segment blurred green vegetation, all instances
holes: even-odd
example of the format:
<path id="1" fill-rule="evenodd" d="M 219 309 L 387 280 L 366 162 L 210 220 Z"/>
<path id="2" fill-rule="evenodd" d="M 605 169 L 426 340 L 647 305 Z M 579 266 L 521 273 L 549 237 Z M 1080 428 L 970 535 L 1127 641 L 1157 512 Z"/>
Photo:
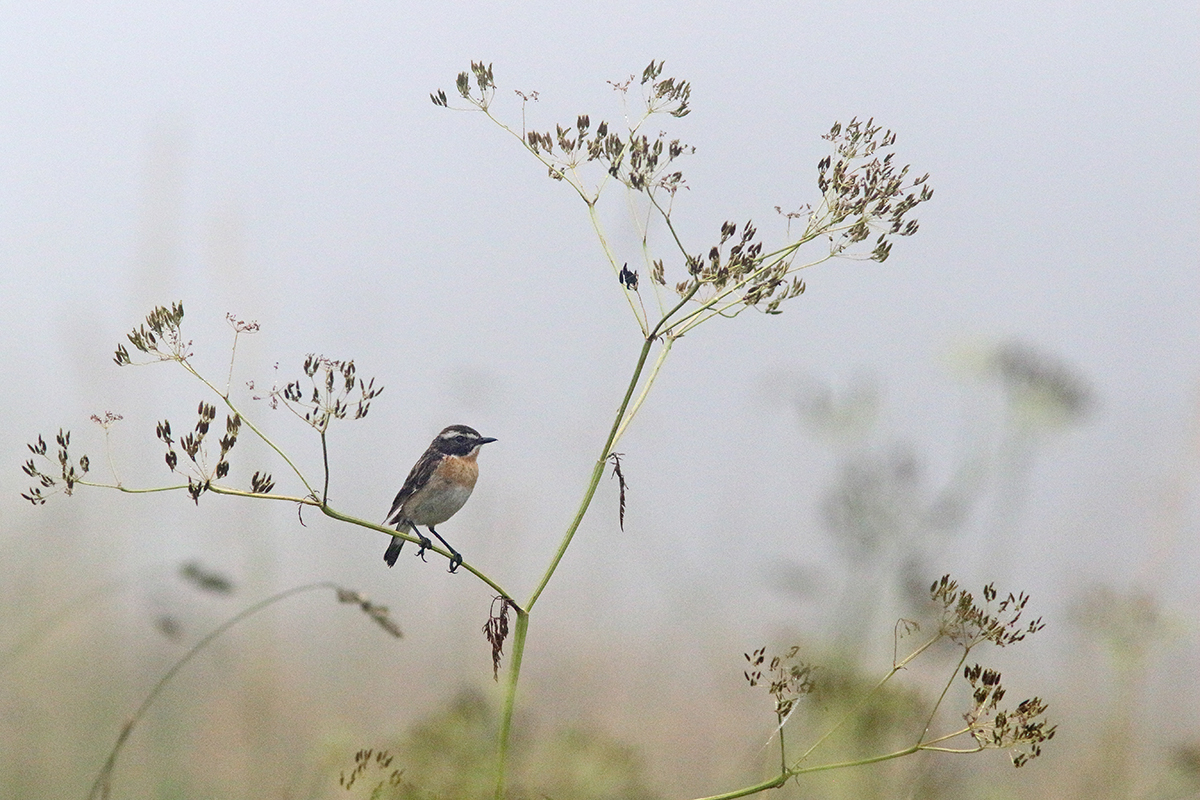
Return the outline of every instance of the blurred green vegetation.
<path id="1" fill-rule="evenodd" d="M 139 727 L 113 777 L 114 796 L 174 798 L 481 798 L 491 796 L 498 695 L 487 689 L 461 689 L 463 672 L 444 655 L 419 674 L 394 674 L 395 664 L 379 654 L 370 624 L 328 624 L 304 614 L 302 634 L 265 619 L 223 638 L 183 673 Z M 784 732 L 791 760 L 841 720 L 847 719 L 805 762 L 815 764 L 858 759 L 900 749 L 917 739 L 954 655 L 935 650 L 861 705 L 883 673 L 893 645 L 878 623 L 904 616 L 929 630 L 934 621 L 920 600 L 941 547 L 976 526 L 986 544 L 1021 525 L 1021 492 L 1041 441 L 1081 417 L 1086 392 L 1063 366 L 1023 348 L 1006 347 L 978 362 L 1003 386 L 1009 412 L 977 442 L 941 486 L 929 479 L 919 448 L 894 444 L 878 424 L 880 398 L 869 390 L 804 399 L 802 416 L 831 444 L 838 465 L 821 507 L 836 557 L 819 568 L 844 575 L 844 591 L 824 606 L 833 619 L 819 635 L 811 624 L 774 632 L 767 643 L 780 651 L 796 645 L 813 670 L 813 692 L 802 697 Z M 538 655 L 551 671 L 533 679 L 513 737 L 510 797 L 594 800 L 693 796 L 697 785 L 686 765 L 709 765 L 702 791 L 716 793 L 770 777 L 779 767 L 776 721 L 767 697 L 739 681 L 744 643 L 738 631 L 714 627 L 703 645 L 711 660 L 683 665 L 676 647 L 640 630 L 635 619 L 622 634 L 602 634 L 594 646 L 653 652 L 653 665 L 589 660 L 562 630 Z M 1001 752 L 962 756 L 927 753 L 869 766 L 806 775 L 768 796 L 827 800 L 914 798 L 1179 800 L 1200 797 L 1200 738 L 1189 732 L 1195 709 L 1181 708 L 1175 727 L 1152 717 L 1163 706 L 1152 677 L 1174 645 L 1194 638 L 1194 628 L 1170 614 L 1152 587 L 1092 586 L 1054 624 L 1076 641 L 1065 672 L 1039 689 L 1062 731 L 1042 758 L 1017 772 Z M 55 566 L 27 560 L 0 593 L 0 798 L 84 797 L 127 716 L 187 645 L 241 608 L 244 597 L 214 597 L 213 582 L 155 572 L 94 584 Z M 39 511 L 27 540 L 67 548 L 80 505 L 63 503 Z M 379 705 L 382 684 L 397 684 L 419 698 L 420 716 Z M 963 703 L 952 695 L 933 727 L 957 724 Z M 627 724 L 631 705 L 656 715 L 654 728 Z M 561 697 L 579 696 L 578 705 L 540 702 L 550 687 Z M 1007 663 L 1042 659 L 1022 645 Z M 478 677 L 491 675 L 480 636 Z M 300 640 L 332 656 L 315 660 Z M 721 679 L 695 683 L 695 671 Z"/>
<path id="2" fill-rule="evenodd" d="M 495 744 L 499 718 L 493 705 L 478 691 L 466 690 L 454 697 L 445 709 L 417 723 L 409 734 L 389 754 L 392 758 L 389 768 L 366 770 L 364 789 L 350 788 L 350 796 L 389 798 L 393 800 L 433 800 L 437 798 L 490 798 L 494 789 Z M 581 800 L 651 800 L 658 797 L 647 784 L 644 765 L 635 747 L 617 741 L 596 730 L 579 725 L 518 736 L 513 743 L 513 779 L 509 794 L 515 798 L 529 797 L 574 798 Z M 370 781 L 371 771 L 380 774 Z"/>

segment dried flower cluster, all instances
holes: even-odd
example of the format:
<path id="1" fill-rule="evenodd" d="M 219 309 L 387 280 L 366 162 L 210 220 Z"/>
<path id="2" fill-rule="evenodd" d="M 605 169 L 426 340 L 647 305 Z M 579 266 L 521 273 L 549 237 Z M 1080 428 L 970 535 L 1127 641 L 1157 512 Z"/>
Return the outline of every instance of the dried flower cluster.
<path id="1" fill-rule="evenodd" d="M 219 441 L 219 454 L 210 460 L 208 435 L 217 415 L 217 405 L 201 401 L 197 409 L 198 421 L 185 435 L 177 436 L 168 418 L 156 425 L 156 437 L 167 446 L 164 459 L 170 471 L 186 473 L 188 494 L 195 502 L 230 473 L 229 457 L 244 422 L 230 400 L 229 389 L 219 390 L 190 364 L 192 342 L 184 339 L 180 330 L 185 311 L 181 302 L 157 307 L 127 337 L 132 349 L 153 357 L 150 361 L 134 362 L 126 345 L 118 345 L 114 361 L 119 365 L 175 361 L 222 398 L 232 411 L 226 417 L 224 434 Z M 312 383 L 311 393 L 303 390 L 300 379 L 268 393 L 272 409 L 281 402 L 321 434 L 323 446 L 328 426 L 333 419 L 361 419 L 367 415 L 371 402 L 383 389 L 357 377 L 354 361 L 333 360 L 310 354 L 303 363 L 304 374 Z M 36 505 L 47 500 L 44 490 L 62 483 L 68 495 L 90 467 L 87 455 L 75 462 L 68 453 L 70 432 L 59 431 L 58 465 L 51 469 L 40 467 L 34 458 L 23 465 L 25 473 L 38 481 L 23 497 Z M 259 331 L 259 323 L 225 315 L 235 334 L 230 361 L 231 383 L 238 336 Z M 276 485 L 270 472 L 256 471 L 250 481 L 253 494 L 270 494 Z M 42 437 L 29 446 L 32 453 L 49 464 L 55 464 Z M 104 416 L 92 415 L 92 419 L 107 432 L 122 416 L 108 411 Z M 328 490 L 328 463 L 326 455 L 326 485 Z M 123 489 L 118 478 L 114 488 Z M 252 424 L 253 433 L 263 436 Z"/>
<path id="2" fill-rule="evenodd" d="M 1045 626 L 1040 617 L 1023 626 L 1019 623 L 1030 597 L 1022 593 L 1015 596 L 1010 593 L 992 611 L 991 607 L 998 595 L 993 585 L 989 584 L 983 588 L 984 606 L 977 605 L 972 594 L 958 588 L 958 584 L 946 575 L 930 586 L 930 593 L 934 602 L 942 606 L 940 632 L 949 639 L 968 648 L 987 640 L 1001 647 L 1021 641 L 1028 635 L 1039 631 Z"/>
<path id="3" fill-rule="evenodd" d="M 490 97 L 490 93 L 494 93 L 495 82 L 491 63 L 485 67 L 482 62 L 472 62 L 471 70 L 475 78 L 476 87 L 484 97 Z M 456 83 L 456 87 L 461 96 L 470 98 L 470 79 L 465 72 L 459 74 Z"/>
<path id="4" fill-rule="evenodd" d="M 498 681 L 498 671 L 503 651 L 503 646 L 509 634 L 509 613 L 515 609 L 515 605 L 509 598 L 498 596 L 493 599 L 489 613 L 489 618 L 482 629 L 491 647 L 494 670 L 494 679 Z"/>
<path id="5" fill-rule="evenodd" d="M 22 470 L 30 477 L 35 479 L 40 485 L 30 487 L 28 492 L 20 495 L 35 505 L 44 504 L 48 498 L 41 491 L 56 486 L 61 480 L 64 493 L 69 496 L 72 492 L 76 482 L 89 471 L 90 461 L 87 455 L 81 456 L 76 463 L 69 454 L 70 432 L 61 429 L 56 437 L 57 451 L 55 460 L 48 455 L 48 445 L 40 434 L 36 443 L 27 445 L 30 451 L 53 470 L 57 477 L 40 469 L 34 459 L 29 459 L 22 466 Z"/>
<path id="6" fill-rule="evenodd" d="M 662 188 L 673 194 L 684 184 L 682 172 L 668 172 L 667 168 L 680 156 L 693 153 L 694 148 L 676 139 L 667 139 L 665 133 L 660 132 L 653 138 L 633 130 L 624 136 L 612 130 L 607 122 L 601 121 L 592 132 L 589 115 L 578 115 L 574 128 L 557 125 L 554 133 L 531 130 L 524 133 L 526 144 L 533 153 L 543 157 L 549 164 L 549 175 L 557 181 L 567 178 L 567 171 L 588 162 L 597 162 L 605 168 L 608 174 L 629 188 L 638 191 Z M 680 105 L 666 112 L 679 117 Z M 650 91 L 657 96 L 657 83 Z"/>
<path id="7" fill-rule="evenodd" d="M 971 734 L 982 749 L 1009 749 L 1014 766 L 1018 768 L 1041 754 L 1041 744 L 1053 738 L 1057 727 L 1050 725 L 1042 717 L 1047 709 L 1046 704 L 1036 697 L 1022 701 L 1015 709 L 1007 711 L 998 708 L 1005 693 L 999 673 L 976 664 L 964 668 L 964 676 L 972 688 L 973 707 L 964 716 Z"/>
<path id="8" fill-rule="evenodd" d="M 896 167 L 893 153 L 880 154 L 895 143 L 895 134 L 872 124 L 854 120 L 844 128 L 838 122 L 824 138 L 834 143 L 836 156 L 827 156 L 818 163 L 818 185 L 823 199 L 816 209 L 807 211 L 807 227 L 797 240 L 766 254 L 752 223 L 724 222 L 718 242 L 710 248 L 706 259 L 695 254 L 684 257 L 689 278 L 675 285 L 678 294 L 709 303 L 718 314 L 730 317 L 751 306 L 770 314 L 778 314 L 782 303 L 803 294 L 806 285 L 794 273 L 812 264 L 797 265 L 796 258 L 802 245 L 822 237 L 829 241 L 828 257 L 854 257 L 851 247 L 877 234 L 869 259 L 883 262 L 891 252 L 891 235 L 910 236 L 918 230 L 918 222 L 909 215 L 918 205 L 932 198 L 933 190 L 927 185 L 928 175 L 909 181 L 910 166 Z M 658 279 L 666 270 L 656 261 L 653 274 Z M 803 211 L 784 215 L 791 219 L 803 216 Z M 699 290 L 711 288 L 711 295 Z M 731 242 L 723 258 L 723 249 Z"/>
<path id="9" fill-rule="evenodd" d="M 766 662 L 765 647 L 744 655 L 750 666 L 743 674 L 751 687 L 766 683 L 769 694 L 774 698 L 776 715 L 781 722 L 789 716 L 796 702 L 801 696 L 811 693 L 815 686 L 812 678 L 815 667 L 795 659 L 800 651 L 799 646 L 793 646 L 782 654 L 771 657 L 765 676 L 762 668 Z"/>
<path id="10" fill-rule="evenodd" d="M 853 118 L 845 127 L 836 122 L 824 138 L 835 145 L 836 156 L 827 156 L 818 163 L 818 186 L 823 196 L 822 204 L 810 219 L 810 230 L 823 229 L 840 230 L 836 236 L 830 234 L 831 254 L 841 254 L 851 245 L 865 240 L 878 230 L 879 234 L 870 258 L 880 262 L 886 260 L 891 250 L 890 235 L 911 236 L 919 227 L 917 220 L 905 217 L 919 205 L 933 197 L 933 189 L 927 185 L 928 173 L 910 182 L 906 179 L 911 166 L 896 167 L 893 152 L 879 158 L 878 151 L 891 147 L 897 138 L 891 130 L 885 131 L 870 118 L 865 124 Z"/>
<path id="11" fill-rule="evenodd" d="M 710 248 L 707 259 L 700 256 L 687 256 L 686 263 L 690 279 L 677 283 L 675 291 L 682 296 L 696 295 L 701 287 L 710 288 L 713 297 L 731 296 L 731 301 L 722 312 L 734 316 L 740 309 L 734 310 L 732 306 L 757 307 L 765 303 L 762 309 L 769 314 L 778 314 L 781 303 L 804 293 L 806 287 L 802 279 L 792 276 L 795 251 L 764 260 L 762 243 L 755 240 L 758 231 L 751 221 L 744 223 L 739 234 L 739 226 L 733 222 L 726 221 L 722 226 L 719 241 Z M 656 264 L 655 275 L 663 274 L 660 265 Z"/>
<path id="12" fill-rule="evenodd" d="M 193 470 L 188 476 L 188 493 L 197 504 L 199 496 L 210 487 L 212 481 L 226 477 L 229 470 L 228 453 L 236 443 L 241 424 L 241 417 L 236 413 L 226 416 L 226 433 L 219 441 L 220 453 L 216 465 L 210 470 L 207 466 L 207 449 L 204 442 L 217 412 L 215 406 L 201 401 L 198 407 L 198 420 L 193 430 L 179 439 L 178 444 L 192 464 Z M 164 461 L 173 472 L 178 469 L 178 455 L 174 448 L 175 442 L 169 420 L 164 420 L 156 426 L 156 436 L 168 446 Z"/>
<path id="13" fill-rule="evenodd" d="M 259 494 L 269 494 L 273 489 L 275 484 L 270 473 L 255 471 L 252 477 L 251 482 L 252 491 Z"/>
<path id="14" fill-rule="evenodd" d="M 281 390 L 273 389 L 269 395 L 272 408 L 276 408 L 280 400 L 294 413 L 318 431 L 326 431 L 332 419 L 345 419 L 353 406 L 353 419 L 361 419 L 367 415 L 371 401 L 383 391 L 383 387 L 374 388 L 374 377 L 367 381 L 356 378 L 356 369 L 353 361 L 332 360 L 320 355 L 308 354 L 303 365 L 303 371 L 311 383 L 311 392 L 304 392 L 300 379 L 289 383 Z M 358 397 L 352 401 L 349 396 L 358 388 Z"/>
<path id="15" fill-rule="evenodd" d="M 619 524 L 622 531 L 624 530 L 624 522 L 626 507 L 626 502 L 627 484 L 621 466 L 621 458 L 625 454 L 613 452 L 608 455 L 613 464 L 613 469 L 612 476 L 618 480 L 619 488 Z"/>
<path id="16" fill-rule="evenodd" d="M 576 116 L 575 126 L 557 124 L 554 131 L 522 130 L 520 134 L 527 147 L 547 165 L 549 175 L 556 180 L 566 180 L 569 171 L 589 162 L 598 162 L 613 177 L 629 188 L 639 191 L 660 187 L 673 193 L 684 184 L 681 172 L 667 172 L 668 165 L 681 155 L 694 152 L 693 148 L 661 132 L 652 138 L 633 129 L 623 135 L 611 129 L 607 121 L 600 121 L 593 130 L 589 114 Z M 640 80 L 647 115 L 664 114 L 679 118 L 689 114 L 690 83 L 669 77 L 660 78 L 664 63 L 652 61 L 643 72 Z M 460 73 L 456 82 L 457 91 L 462 98 L 486 113 L 489 109 L 496 87 L 492 66 L 472 61 L 470 74 Z M 441 90 L 430 95 L 434 105 L 448 107 L 446 93 Z M 635 79 L 631 76 L 627 82 L 612 85 L 624 95 Z M 537 92 L 518 93 L 523 103 L 537 98 Z"/>
<path id="17" fill-rule="evenodd" d="M 652 136 L 642 131 L 648 119 L 658 114 L 681 118 L 690 113 L 690 83 L 662 75 L 663 62 L 651 61 L 639 77 L 609 84 L 626 99 L 633 84 L 640 83 L 643 113 L 632 118 L 626 110 L 626 130 L 620 132 L 603 120 L 593 127 L 590 114 L 579 114 L 572 125 L 556 124 L 553 130 L 526 129 L 523 107 L 538 94 L 517 92 L 522 102 L 522 123 L 518 131 L 498 121 L 489 111 L 497 88 L 491 64 L 472 62 L 471 71 L 458 74 L 458 95 L 512 133 L 545 165 L 551 178 L 569 183 L 590 208 L 597 204 L 605 180 L 594 187 L 585 186 L 578 170 L 592 161 L 605 169 L 605 176 L 646 197 L 676 240 L 687 277 L 672 284 L 681 298 L 698 302 L 663 333 L 675 339 L 713 316 L 735 316 L 749 307 L 777 315 L 783 303 L 805 292 L 805 284 L 795 273 L 809 265 L 795 263 L 800 246 L 820 238 L 828 239 L 828 253 L 817 261 L 839 256 L 887 260 L 894 236 L 910 236 L 919 229 L 910 212 L 934 195 L 925 176 L 909 179 L 910 166 L 899 166 L 890 151 L 896 137 L 870 120 L 835 124 L 824 138 L 834 144 L 834 153 L 818 162 L 817 183 L 822 198 L 817 207 L 784 215 L 790 220 L 807 218 L 804 234 L 773 251 L 766 251 L 752 222 L 723 224 L 718 241 L 698 256 L 684 246 L 671 222 L 671 202 L 660 203 L 661 189 L 671 200 L 686 181 L 674 162 L 695 149 L 662 131 Z M 637 274 L 608 254 L 626 293 L 638 293 Z M 666 260 L 647 257 L 649 275 L 657 286 L 668 286 Z M 645 334 L 652 329 L 639 302 L 629 300 Z M 430 95 L 435 105 L 449 107 L 444 90 Z M 874 237 L 867 254 L 852 246 Z"/>
<path id="18" fill-rule="evenodd" d="M 144 323 L 126 336 L 137 351 L 156 357 L 157 361 L 175 360 L 180 361 L 190 357 L 191 342 L 183 340 L 180 328 L 184 313 L 183 303 L 172 303 L 170 308 L 156 307 L 146 318 Z M 118 345 L 114 360 L 120 367 L 134 363 L 124 345 Z"/>
<path id="19" fill-rule="evenodd" d="M 226 314 L 226 320 L 237 334 L 246 333 L 253 333 L 261 331 L 260 324 L 256 321 L 246 321 L 240 319 L 230 312 Z"/>
<path id="20" fill-rule="evenodd" d="M 382 796 L 385 787 L 398 787 L 401 783 L 404 770 L 400 769 L 391 770 L 393 757 L 389 751 L 383 750 L 364 749 L 358 751 L 355 755 L 355 765 L 349 774 L 342 772 L 339 777 L 339 785 L 349 792 L 359 779 L 365 780 L 366 773 L 372 769 L 382 772 L 390 772 L 373 787 L 370 796 L 374 798 Z"/>
<path id="21" fill-rule="evenodd" d="M 110 411 L 106 411 L 103 417 L 96 414 L 90 416 L 91 421 L 97 423 L 101 428 L 107 432 L 115 423 L 122 420 L 124 416 Z"/>

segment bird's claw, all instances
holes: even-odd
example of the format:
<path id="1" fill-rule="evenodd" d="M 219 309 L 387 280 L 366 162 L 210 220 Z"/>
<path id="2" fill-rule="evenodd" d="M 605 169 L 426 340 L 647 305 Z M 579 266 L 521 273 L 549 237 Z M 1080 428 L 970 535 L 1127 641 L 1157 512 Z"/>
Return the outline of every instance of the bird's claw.
<path id="1" fill-rule="evenodd" d="M 421 536 L 417 556 L 421 558 L 422 561 L 427 561 L 425 554 L 426 550 L 432 546 L 432 542 L 429 538 Z"/>
<path id="2" fill-rule="evenodd" d="M 452 554 L 449 565 L 449 573 L 453 574 L 463 562 L 462 554 L 451 550 Z"/>

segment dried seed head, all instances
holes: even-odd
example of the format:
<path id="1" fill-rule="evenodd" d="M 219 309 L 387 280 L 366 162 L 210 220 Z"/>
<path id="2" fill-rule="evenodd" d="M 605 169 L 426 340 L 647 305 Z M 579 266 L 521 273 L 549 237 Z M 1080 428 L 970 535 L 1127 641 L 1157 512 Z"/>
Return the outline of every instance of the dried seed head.
<path id="1" fill-rule="evenodd" d="M 511 600 L 502 596 L 498 596 L 493 599 L 489 613 L 489 617 L 482 629 L 491 647 L 494 671 L 494 679 L 498 681 L 498 670 L 500 665 L 503 647 L 509 633 L 509 614 L 517 608 Z"/>

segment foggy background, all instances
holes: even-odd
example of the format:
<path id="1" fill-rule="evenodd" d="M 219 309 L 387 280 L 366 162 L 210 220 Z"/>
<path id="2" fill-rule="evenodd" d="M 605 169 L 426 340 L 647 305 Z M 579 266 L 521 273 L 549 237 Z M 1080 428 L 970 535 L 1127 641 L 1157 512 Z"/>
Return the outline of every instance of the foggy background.
<path id="1" fill-rule="evenodd" d="M 1041 762 L 995 774 L 1015 791 L 1075 797 L 1115 715 L 1128 724 L 1135 797 L 1173 754 L 1197 749 L 1197 509 L 1200 186 L 1200 13 L 1194 4 L 1013 4 L 964 12 L 958 4 L 595 4 L 589 7 L 363 3 L 42 4 L 0 7 L 0 370 L 5 377 L 0 445 L 0 654 L 38 635 L 0 670 L 0 787 L 11 797 L 82 796 L 126 717 L 186 646 L 249 603 L 298 583 L 332 579 L 391 607 L 407 636 L 397 643 L 324 594 L 303 595 L 247 622 L 184 670 L 128 744 L 114 786 L 184 796 L 319 797 L 359 747 L 384 746 L 468 685 L 498 699 L 482 634 L 490 593 L 468 575 L 447 576 L 441 559 L 382 564 L 386 538 L 280 504 L 82 489 L 35 509 L 23 500 L 25 443 L 69 427 L 74 455 L 89 454 L 93 479 L 109 478 L 103 433 L 89 414 L 124 414 L 110 432 L 112 462 L 128 486 L 170 483 L 154 423 L 189 429 L 204 389 L 172 364 L 117 369 L 111 353 L 154 306 L 182 300 L 197 367 L 223 387 L 229 367 L 228 311 L 264 329 L 239 341 L 233 384 L 246 411 L 317 477 L 321 458 L 315 434 L 244 389 L 297 379 L 305 353 L 348 359 L 386 388 L 365 420 L 332 426 L 333 505 L 380 521 L 409 468 L 442 426 L 464 422 L 499 440 L 481 453 L 481 479 L 469 505 L 439 532 L 522 600 L 534 586 L 574 511 L 635 361 L 641 338 L 577 198 L 483 116 L 437 109 L 427 97 L 478 59 L 495 64 L 497 115 L 519 127 L 517 89 L 541 95 L 526 111 L 530 128 L 621 117 L 611 87 L 656 58 L 692 85 L 692 114 L 666 129 L 697 149 L 679 163 L 688 182 L 674 215 L 692 251 L 706 250 L 724 220 L 755 220 L 768 249 L 784 235 L 784 211 L 818 200 L 815 176 L 831 123 L 869 117 L 897 132 L 896 159 L 930 175 L 936 197 L 918 209 L 921 231 L 897 242 L 887 263 L 835 261 L 806 272 L 807 292 L 777 315 L 712 321 L 678 342 L 650 398 L 620 446 L 629 487 L 625 531 L 618 529 L 616 483 L 608 479 L 533 618 L 519 698 L 527 729 L 577 721 L 639 749 L 654 787 L 669 796 L 718 792 L 758 778 L 772 717 L 767 699 L 744 686 L 742 653 L 763 645 L 851 641 L 873 670 L 887 669 L 902 589 L 892 551 L 846 549 L 824 513 L 847 463 L 896 463 L 900 505 L 960 485 L 970 498 L 955 530 L 921 541 L 919 583 L 950 572 L 967 586 L 1029 591 L 1047 630 L 1002 655 L 1011 697 L 1041 694 L 1062 730 Z M 1058 365 L 1087 389 L 1085 413 L 1011 441 L 1003 384 L 985 370 L 990 352 L 1015 343 Z M 1117 674 L 1087 616 L 1143 609 L 1134 693 L 1115 711 Z M 300 489 L 243 427 L 230 478 L 244 487 L 255 469 L 273 472 L 281 493 Z M 174 577 L 189 558 L 231 576 L 234 598 L 203 597 Z M 603 212 L 618 257 L 639 265 L 638 243 L 615 190 Z M 812 410 L 821 396 L 865 410 L 838 436 Z M 955 761 L 956 769 L 1003 767 L 1007 757 L 994 752 Z"/>

